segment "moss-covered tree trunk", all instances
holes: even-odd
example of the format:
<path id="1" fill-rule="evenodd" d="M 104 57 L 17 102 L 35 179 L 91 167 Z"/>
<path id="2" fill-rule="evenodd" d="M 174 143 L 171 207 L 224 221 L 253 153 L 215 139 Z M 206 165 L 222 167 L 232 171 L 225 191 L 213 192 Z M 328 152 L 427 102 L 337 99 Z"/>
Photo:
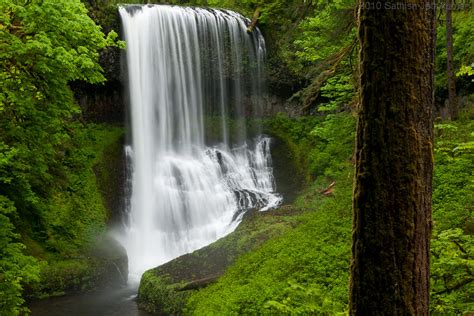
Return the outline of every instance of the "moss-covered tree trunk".
<path id="1" fill-rule="evenodd" d="M 360 66 L 360 110 L 357 129 L 356 170 L 353 205 L 354 210 L 353 229 L 353 256 L 351 265 L 350 310 L 351 315 L 427 315 L 429 310 L 429 242 L 431 227 L 431 201 L 433 160 L 432 151 L 433 130 L 432 125 L 433 87 L 433 71 L 434 11 L 426 7 L 430 3 L 423 0 L 403 0 L 398 2 L 380 1 L 362 1 L 359 8 Z"/>

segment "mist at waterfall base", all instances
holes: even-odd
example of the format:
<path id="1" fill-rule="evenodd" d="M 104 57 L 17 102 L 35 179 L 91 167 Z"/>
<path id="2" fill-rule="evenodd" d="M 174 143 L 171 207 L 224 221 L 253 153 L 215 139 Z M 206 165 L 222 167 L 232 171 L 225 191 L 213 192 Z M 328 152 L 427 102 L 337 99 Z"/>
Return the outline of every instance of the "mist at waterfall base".
<path id="1" fill-rule="evenodd" d="M 127 205 L 128 217 L 125 230 L 116 237 L 127 250 L 129 265 L 129 282 L 138 282 L 144 271 L 209 244 L 233 231 L 239 224 L 245 211 L 252 209 L 266 210 L 278 206 L 282 199 L 275 191 L 270 150 L 270 138 L 260 135 L 258 127 L 248 132 L 249 118 L 254 122 L 262 115 L 263 73 L 265 53 L 265 42 L 258 29 L 251 34 L 247 33 L 248 20 L 235 12 L 219 10 L 159 5 L 131 6 L 120 7 L 124 36 L 127 44 L 126 57 L 130 111 L 131 141 L 126 151 L 130 164 L 130 181 L 131 193 Z"/>

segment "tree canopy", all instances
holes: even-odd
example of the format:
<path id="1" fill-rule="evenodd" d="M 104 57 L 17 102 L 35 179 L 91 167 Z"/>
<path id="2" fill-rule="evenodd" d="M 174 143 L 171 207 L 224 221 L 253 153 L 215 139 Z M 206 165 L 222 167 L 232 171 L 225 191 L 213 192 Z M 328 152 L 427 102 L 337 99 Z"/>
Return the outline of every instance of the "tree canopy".
<path id="1" fill-rule="evenodd" d="M 42 225 L 41 219 L 50 211 L 44 201 L 66 176 L 64 162 L 69 141 L 74 131 L 73 117 L 80 117 L 80 111 L 74 100 L 68 84 L 77 79 L 97 84 L 105 81 L 98 59 L 100 50 L 115 43 L 118 34 L 111 32 L 107 37 L 89 16 L 83 4 L 78 0 L 1 0 L 0 5 L 0 99 L 0 264 L 0 309 L 7 314 L 15 314 L 23 301 L 20 294 L 23 283 L 37 279 L 39 270 L 35 260 L 22 252 L 23 246 L 19 241 L 18 228 L 15 233 L 13 224 L 25 217 L 37 225 Z M 21 227 L 21 232 L 29 228 Z"/>

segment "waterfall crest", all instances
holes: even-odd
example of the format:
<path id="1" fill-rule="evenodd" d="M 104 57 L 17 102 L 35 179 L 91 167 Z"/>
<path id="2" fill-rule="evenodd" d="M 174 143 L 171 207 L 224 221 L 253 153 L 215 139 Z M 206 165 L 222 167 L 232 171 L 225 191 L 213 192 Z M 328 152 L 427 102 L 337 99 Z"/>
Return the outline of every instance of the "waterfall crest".
<path id="1" fill-rule="evenodd" d="M 233 231 L 239 223 L 244 212 L 249 209 L 267 210 L 280 204 L 282 199 L 275 191 L 270 152 L 270 138 L 248 133 L 246 117 L 259 117 L 261 113 L 262 83 L 265 42 L 258 30 L 250 35 L 246 33 L 246 20 L 237 13 L 228 11 L 159 5 L 153 6 L 140 6 L 132 5 L 119 8 L 127 47 L 126 56 L 130 100 L 131 144 L 126 151 L 131 161 L 131 191 L 127 228 L 120 238 L 128 253 L 130 280 L 138 280 L 145 270 L 202 247 Z"/>

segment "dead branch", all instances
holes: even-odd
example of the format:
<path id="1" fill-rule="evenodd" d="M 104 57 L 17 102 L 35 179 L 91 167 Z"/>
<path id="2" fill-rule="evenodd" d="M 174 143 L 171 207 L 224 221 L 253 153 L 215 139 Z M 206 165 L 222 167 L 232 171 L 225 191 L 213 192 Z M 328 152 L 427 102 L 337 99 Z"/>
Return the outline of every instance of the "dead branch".
<path id="1" fill-rule="evenodd" d="M 247 29 L 247 33 L 252 33 L 256 26 L 258 22 L 258 20 L 260 16 L 260 8 L 257 8 L 254 13 L 253 16 L 252 20 L 250 24 Z"/>
<path id="2" fill-rule="evenodd" d="M 334 181 L 329 184 L 329 186 L 324 190 L 319 192 L 323 195 L 326 196 L 331 196 L 333 193 L 333 187 L 335 186 L 336 182 L 337 181 Z"/>

